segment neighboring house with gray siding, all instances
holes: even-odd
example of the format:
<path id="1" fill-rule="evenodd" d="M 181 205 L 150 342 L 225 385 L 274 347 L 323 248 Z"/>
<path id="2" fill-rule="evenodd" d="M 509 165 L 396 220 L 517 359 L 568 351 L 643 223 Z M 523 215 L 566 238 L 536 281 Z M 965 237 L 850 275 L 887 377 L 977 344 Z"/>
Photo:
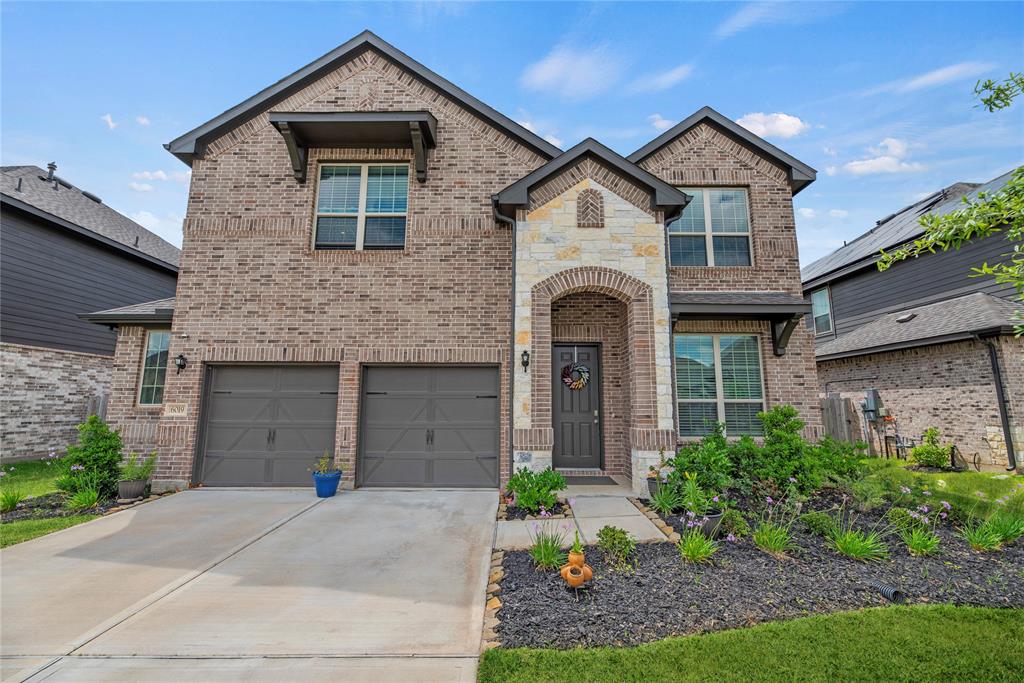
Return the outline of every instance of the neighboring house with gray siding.
<path id="1" fill-rule="evenodd" d="M 923 235 L 920 219 L 925 214 L 943 215 L 962 207 L 964 197 L 973 198 L 980 192 L 995 193 L 1005 186 L 1012 173 L 1007 173 L 984 184 L 956 183 L 879 221 L 870 231 L 803 269 L 803 291 L 813 307 L 806 326 L 815 333 L 818 374 L 822 395 L 838 394 L 859 403 L 867 388 L 876 388 L 903 436 L 917 438 L 929 427 L 938 427 L 969 461 L 988 468 L 1006 467 L 1014 458 L 1020 466 L 1024 434 L 1024 340 L 1013 337 L 1014 314 L 1024 308 L 1014 288 L 986 276 L 974 276 L 972 268 L 1002 260 L 1014 247 L 1002 234 L 965 244 L 961 249 L 925 255 L 897 263 L 884 272 L 876 268 L 880 250 L 890 251 Z M 881 448 L 881 443 L 863 423 L 858 427 Z"/>
<path id="2" fill-rule="evenodd" d="M 0 453 L 4 459 L 38 457 L 54 448 L 60 451 L 75 438 L 75 426 L 85 418 L 90 406 L 98 406 L 109 392 L 116 339 L 113 329 L 81 320 L 78 313 L 174 295 L 180 250 L 55 174 L 55 164 L 46 170 L 33 166 L 2 167 L 0 230 L 0 348 L 3 375 L 0 402 Z"/>
<path id="3" fill-rule="evenodd" d="M 648 467 L 685 440 L 697 439 L 721 419 L 732 436 L 759 433 L 758 410 L 793 403 L 815 437 L 820 430 L 812 337 L 800 323 L 810 307 L 803 301 L 791 197 L 814 180 L 814 170 L 706 106 L 626 157 L 590 138 L 563 151 L 370 33 L 366 32 L 166 145 L 193 173 L 184 228 L 183 266 L 174 300 L 93 313 L 88 318 L 120 329 L 109 415 L 134 449 L 158 448 L 155 489 L 201 484 L 253 486 L 310 484 L 309 466 L 326 450 L 334 455 L 348 486 L 500 486 L 517 467 L 554 467 L 568 474 L 622 476 L 644 491 Z"/>

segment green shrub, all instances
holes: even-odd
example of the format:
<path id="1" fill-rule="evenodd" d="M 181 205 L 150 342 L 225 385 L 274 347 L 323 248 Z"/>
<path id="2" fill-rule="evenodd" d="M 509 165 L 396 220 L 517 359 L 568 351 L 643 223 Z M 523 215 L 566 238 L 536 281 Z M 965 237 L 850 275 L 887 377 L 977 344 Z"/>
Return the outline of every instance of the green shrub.
<path id="1" fill-rule="evenodd" d="M 682 506 L 682 501 L 681 497 L 675 488 L 666 483 L 662 483 L 651 497 L 650 502 L 652 507 L 657 511 L 663 515 L 669 515 Z"/>
<path id="2" fill-rule="evenodd" d="M 922 443 L 909 451 L 909 458 L 919 465 L 926 467 L 941 468 L 950 468 L 952 445 L 942 445 L 939 441 L 940 434 L 937 428 L 931 427 L 926 429 L 922 437 Z"/>
<path id="3" fill-rule="evenodd" d="M 915 518 L 907 508 L 899 507 L 892 507 L 886 513 L 886 519 L 895 529 L 902 533 L 909 531 L 920 526 L 919 520 Z"/>
<path id="4" fill-rule="evenodd" d="M 0 493 L 0 512 L 6 513 L 14 510 L 20 502 L 28 496 L 19 489 L 3 489 Z"/>
<path id="5" fill-rule="evenodd" d="M 733 465 L 728 454 L 729 447 L 725 435 L 725 424 L 715 422 L 712 432 L 704 437 L 697 443 L 683 446 L 669 462 L 675 474 L 687 472 L 692 473 L 701 487 L 708 490 L 719 491 L 729 487 Z"/>
<path id="6" fill-rule="evenodd" d="M 122 458 L 123 445 L 120 435 L 97 416 L 94 415 L 78 426 L 79 436 L 78 443 L 67 448 L 67 453 L 61 463 L 65 473 L 58 481 L 58 488 L 72 494 L 78 491 L 93 488 L 97 490 L 101 498 L 110 497 L 116 492 Z M 89 477 L 88 483 L 83 482 L 83 477 Z"/>
<path id="7" fill-rule="evenodd" d="M 156 464 L 157 453 L 154 449 L 148 456 L 143 459 L 138 456 L 135 452 L 131 452 L 128 457 L 121 465 L 119 481 L 148 480 L 152 474 Z"/>
<path id="8" fill-rule="evenodd" d="M 712 555 L 718 551 L 718 544 L 714 541 L 706 536 L 698 529 L 691 529 L 681 536 L 680 540 L 677 544 L 677 549 L 682 560 L 689 563 L 703 563 L 709 561 Z"/>
<path id="9" fill-rule="evenodd" d="M 92 488 L 82 488 L 74 493 L 66 500 L 65 505 L 68 509 L 75 510 L 83 510 L 95 507 L 98 503 L 101 495 L 98 489 Z"/>
<path id="10" fill-rule="evenodd" d="M 1002 543 L 1009 543 L 1014 541 L 1024 535 L 1024 515 L 1019 514 L 1007 511 L 1000 511 L 990 517 L 987 523 L 999 536 Z"/>
<path id="11" fill-rule="evenodd" d="M 983 522 L 973 518 L 965 524 L 959 531 L 960 536 L 965 539 L 974 550 L 981 552 L 997 550 L 1002 546 L 1003 540 L 999 530 L 988 521 Z"/>
<path id="12" fill-rule="evenodd" d="M 839 529 L 830 539 L 830 543 L 837 552 L 852 559 L 863 561 L 880 561 L 888 556 L 888 549 L 881 534 L 876 530 L 867 531 L 851 528 Z"/>
<path id="13" fill-rule="evenodd" d="M 811 511 L 801 515 L 800 520 L 808 529 L 813 534 L 825 538 L 831 538 L 839 529 L 839 525 L 832 516 L 825 512 Z"/>
<path id="14" fill-rule="evenodd" d="M 557 503 L 557 496 L 555 492 L 566 489 L 566 481 L 562 475 L 550 468 L 536 473 L 524 467 L 517 471 L 509 480 L 508 489 L 515 495 L 515 505 L 535 514 L 543 507 L 548 510 L 552 509 Z"/>
<path id="15" fill-rule="evenodd" d="M 708 494 L 700 485 L 695 477 L 689 476 L 682 484 L 681 499 L 682 506 L 688 511 L 691 512 L 698 518 L 705 516 L 711 507 L 712 502 L 711 498 Z"/>
<path id="16" fill-rule="evenodd" d="M 776 555 L 781 555 L 797 547 L 792 540 L 789 526 L 778 523 L 767 521 L 761 521 L 753 532 L 753 539 L 758 548 Z"/>
<path id="17" fill-rule="evenodd" d="M 541 569 L 554 569 L 560 567 L 566 560 L 567 556 L 563 549 L 565 545 L 568 530 L 566 524 L 560 527 L 550 522 L 544 523 L 535 522 L 531 534 L 532 543 L 529 552 L 537 567 Z"/>
<path id="18" fill-rule="evenodd" d="M 726 534 L 739 538 L 749 535 L 750 531 L 750 526 L 740 511 L 733 508 L 728 508 L 723 513 L 720 525 L 721 530 Z"/>
<path id="19" fill-rule="evenodd" d="M 884 483 L 874 478 L 868 477 L 864 477 L 854 482 L 850 487 L 850 491 L 857 506 L 861 512 L 867 512 L 883 505 L 886 501 L 886 495 L 888 488 Z"/>
<path id="20" fill-rule="evenodd" d="M 620 571 L 629 569 L 632 565 L 636 548 L 636 542 L 629 533 L 622 529 L 612 526 L 605 526 L 599 530 L 597 537 L 599 547 L 610 565 Z"/>
<path id="21" fill-rule="evenodd" d="M 940 538 L 931 528 L 919 525 L 913 525 L 900 531 L 900 535 L 910 553 L 916 556 L 926 556 L 936 553 L 940 544 Z"/>

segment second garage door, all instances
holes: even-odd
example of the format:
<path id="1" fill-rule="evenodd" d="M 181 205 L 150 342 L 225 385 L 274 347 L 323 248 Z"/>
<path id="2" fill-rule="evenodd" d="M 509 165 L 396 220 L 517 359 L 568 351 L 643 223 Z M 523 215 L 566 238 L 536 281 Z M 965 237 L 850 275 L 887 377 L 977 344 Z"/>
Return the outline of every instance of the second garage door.
<path id="1" fill-rule="evenodd" d="M 364 486 L 494 487 L 498 484 L 499 425 L 498 372 L 497 367 L 389 367 L 365 367 L 360 430 L 360 459 L 357 469 L 357 482 Z"/>

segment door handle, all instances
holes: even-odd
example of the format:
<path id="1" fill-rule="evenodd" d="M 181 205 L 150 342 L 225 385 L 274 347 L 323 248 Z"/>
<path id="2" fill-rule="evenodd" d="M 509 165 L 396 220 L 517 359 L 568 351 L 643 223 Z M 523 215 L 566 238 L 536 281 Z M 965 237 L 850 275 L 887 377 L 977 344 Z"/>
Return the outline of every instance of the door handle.
<path id="1" fill-rule="evenodd" d="M 271 429 L 271 443 L 276 445 L 276 428 Z"/>

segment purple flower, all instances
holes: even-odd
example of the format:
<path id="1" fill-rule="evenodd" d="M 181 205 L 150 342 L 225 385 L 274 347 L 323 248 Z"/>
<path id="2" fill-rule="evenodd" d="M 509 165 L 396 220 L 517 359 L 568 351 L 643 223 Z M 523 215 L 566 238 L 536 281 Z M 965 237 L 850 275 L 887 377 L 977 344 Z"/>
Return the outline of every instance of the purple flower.
<path id="1" fill-rule="evenodd" d="M 899 491 L 903 494 L 908 494 L 911 492 L 910 488 L 909 488 L 905 486 L 901 486 Z"/>
<path id="2" fill-rule="evenodd" d="M 766 500 L 765 498 L 767 504 L 770 505 L 774 504 L 774 501 L 771 496 L 766 496 Z"/>
<path id="3" fill-rule="evenodd" d="M 686 514 L 687 517 L 692 519 L 695 515 L 694 512 L 690 511 L 687 511 Z"/>
<path id="4" fill-rule="evenodd" d="M 911 518 L 916 519 L 917 519 L 921 516 L 916 512 L 912 511 L 909 511 L 908 514 Z"/>
<path id="5" fill-rule="evenodd" d="M 8 472 L 0 470 L 0 477 L 6 476 Z"/>
<path id="6" fill-rule="evenodd" d="M 923 490 L 922 493 L 923 496 L 931 496 L 932 494 L 931 492 L 927 490 Z"/>
<path id="7" fill-rule="evenodd" d="M 718 497 L 717 495 L 712 497 L 712 501 L 716 503 L 720 502 L 719 501 L 719 495 Z"/>
<path id="8" fill-rule="evenodd" d="M 1005 497 L 995 500 L 997 501 L 995 502 L 1001 505 L 1005 505 L 1005 504 L 1007 500 Z"/>
<path id="9" fill-rule="evenodd" d="M 947 517 L 947 513 L 945 512 L 940 512 L 939 515 L 941 519 L 946 519 Z"/>
<path id="10" fill-rule="evenodd" d="M 789 482 L 793 483 L 797 483 L 797 479 L 796 478 L 791 476 L 791 477 L 788 478 Z"/>
<path id="11" fill-rule="evenodd" d="M 71 471 L 84 471 L 85 467 L 81 465 L 72 465 L 70 468 Z"/>
<path id="12" fill-rule="evenodd" d="M 927 514 L 930 510 L 928 506 L 924 505 L 918 507 L 918 510 L 922 513 Z"/>
<path id="13" fill-rule="evenodd" d="M 977 491 L 976 490 L 975 495 L 980 498 L 984 498 L 985 497 L 985 493 L 981 491 Z"/>
<path id="14" fill-rule="evenodd" d="M 728 542 L 736 542 L 736 537 L 731 533 L 729 534 L 728 534 L 725 540 Z"/>
<path id="15" fill-rule="evenodd" d="M 941 501 L 942 508 L 943 507 L 946 511 L 950 510 L 952 506 L 951 505 L 948 501 Z"/>
<path id="16" fill-rule="evenodd" d="M 922 521 L 926 524 L 930 523 L 929 517 L 926 516 L 922 518 Z"/>

